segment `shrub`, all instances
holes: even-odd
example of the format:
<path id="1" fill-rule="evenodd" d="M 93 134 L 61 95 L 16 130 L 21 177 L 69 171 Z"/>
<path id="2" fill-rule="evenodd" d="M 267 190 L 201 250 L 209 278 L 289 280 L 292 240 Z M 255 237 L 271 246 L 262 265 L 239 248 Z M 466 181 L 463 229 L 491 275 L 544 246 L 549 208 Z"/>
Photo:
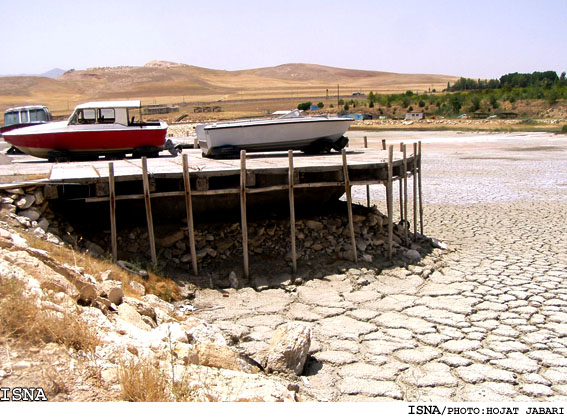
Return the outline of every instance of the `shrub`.
<path id="1" fill-rule="evenodd" d="M 561 131 L 563 133 L 567 134 L 567 125 L 563 125 Z"/>
<path id="2" fill-rule="evenodd" d="M 302 110 L 304 111 L 309 110 L 312 104 L 312 102 L 302 102 L 304 103 L 299 103 L 297 107 L 299 109 L 297 110 Z"/>
<path id="3" fill-rule="evenodd" d="M 148 359 L 135 361 L 121 362 L 119 369 L 119 377 L 122 397 L 125 401 L 136 402 L 165 402 L 171 400 L 168 389 L 168 380 L 165 374 L 158 368 L 151 363 Z"/>
<path id="4" fill-rule="evenodd" d="M 325 106 L 323 102 L 319 102 L 317 105 L 319 109 L 325 108 L 323 107 Z"/>
<path id="5" fill-rule="evenodd" d="M 32 344 L 55 342 L 77 350 L 82 350 L 86 352 L 92 352 L 99 343 L 94 330 L 80 318 L 80 314 L 73 312 L 60 313 L 48 310 L 42 310 L 33 297 L 28 295 L 22 284 L 17 280 L 0 277 L 0 329 L 2 334 L 9 337 L 19 338 Z"/>

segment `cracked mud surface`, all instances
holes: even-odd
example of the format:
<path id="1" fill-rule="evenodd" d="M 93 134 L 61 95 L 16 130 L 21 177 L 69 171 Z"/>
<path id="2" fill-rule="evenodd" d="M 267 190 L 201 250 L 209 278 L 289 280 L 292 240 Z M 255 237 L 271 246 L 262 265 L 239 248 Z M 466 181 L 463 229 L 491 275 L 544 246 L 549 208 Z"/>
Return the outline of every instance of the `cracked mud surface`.
<path id="1" fill-rule="evenodd" d="M 423 178 L 425 234 L 447 243 L 449 250 L 443 253 L 439 250 L 409 268 L 393 267 L 379 273 L 361 268 L 309 280 L 292 292 L 277 288 L 258 292 L 250 288 L 229 291 L 229 298 L 212 289 L 199 290 L 195 301 L 223 308 L 195 314 L 217 325 L 231 335 L 239 348 L 259 360 L 275 328 L 283 322 L 297 321 L 309 324 L 313 331 L 313 340 L 304 376 L 297 381 L 305 398 L 336 401 L 403 400 L 416 401 L 565 401 L 567 397 L 567 229 L 567 137 L 547 134 L 488 134 L 402 133 L 417 138 L 423 137 Z M 399 141 L 401 133 L 357 133 L 352 143 L 368 134 L 370 146 L 379 146 L 380 137 Z M 384 212 L 384 190 L 372 188 L 372 201 Z M 353 192 L 358 201 L 366 201 L 362 188 Z"/>

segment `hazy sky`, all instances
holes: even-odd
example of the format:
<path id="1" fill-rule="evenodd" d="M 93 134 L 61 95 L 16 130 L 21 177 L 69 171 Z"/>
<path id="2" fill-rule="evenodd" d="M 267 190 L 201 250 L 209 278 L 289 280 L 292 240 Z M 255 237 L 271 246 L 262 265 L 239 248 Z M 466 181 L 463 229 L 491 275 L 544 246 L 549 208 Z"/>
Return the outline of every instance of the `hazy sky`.
<path id="1" fill-rule="evenodd" d="M 419 0 L 382 1 L 378 0 L 326 1 L 267 0 L 255 1 L 199 0 L 96 0 L 18 1 L 0 0 L 1 36 L 0 74 L 40 73 L 56 67 L 63 69 L 126 65 L 142 65 L 151 60 L 166 60 L 210 68 L 231 70 L 273 66 L 286 63 L 310 63 L 349 68 L 408 73 L 429 73 L 481 78 L 495 78 L 510 72 L 567 71 L 567 0 L 485 0 L 463 1 Z"/>

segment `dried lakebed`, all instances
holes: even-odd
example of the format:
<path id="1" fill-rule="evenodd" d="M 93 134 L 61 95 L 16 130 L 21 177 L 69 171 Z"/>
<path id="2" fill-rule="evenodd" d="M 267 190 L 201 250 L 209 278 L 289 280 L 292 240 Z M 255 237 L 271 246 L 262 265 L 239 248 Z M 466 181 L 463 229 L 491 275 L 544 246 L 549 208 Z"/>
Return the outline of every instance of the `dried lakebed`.
<path id="1" fill-rule="evenodd" d="M 567 232 L 564 220 L 567 215 L 567 198 L 565 181 L 567 138 L 548 134 L 510 135 L 482 135 L 482 140 L 472 135 L 441 133 L 443 141 L 424 139 L 425 233 L 448 243 L 449 251 L 441 256 L 436 251 L 414 266 L 385 269 L 381 274 L 361 268 L 309 280 L 291 293 L 279 288 L 256 292 L 250 288 L 230 291 L 228 298 L 211 289 L 198 290 L 195 298 L 198 302 L 224 308 L 195 314 L 215 324 L 239 341 L 237 347 L 256 357 L 266 347 L 275 328 L 285 322 L 295 321 L 309 325 L 314 331 L 310 354 L 300 385 L 303 392 L 319 400 L 342 401 L 396 400 L 419 401 L 565 401 L 567 393 Z M 381 189 L 372 190 L 372 195 L 382 212 Z M 397 140 L 396 134 L 381 133 L 375 137 Z M 365 199 L 364 190 L 359 190 L 359 200 Z M 509 151 L 510 147 L 526 149 Z M 559 149 L 545 148 L 551 144 Z"/>

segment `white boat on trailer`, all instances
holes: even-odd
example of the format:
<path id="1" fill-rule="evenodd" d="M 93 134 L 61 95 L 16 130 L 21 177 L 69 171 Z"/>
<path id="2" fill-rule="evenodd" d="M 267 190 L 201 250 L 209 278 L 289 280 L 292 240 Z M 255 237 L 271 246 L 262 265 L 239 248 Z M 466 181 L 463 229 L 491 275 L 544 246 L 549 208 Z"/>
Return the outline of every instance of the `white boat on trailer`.
<path id="1" fill-rule="evenodd" d="M 278 118 L 248 120 L 239 120 L 213 123 L 196 126 L 197 139 L 205 157 L 214 157 L 233 156 L 243 149 L 250 152 L 269 151 L 301 150 L 307 153 L 321 153 L 328 152 L 333 149 L 339 151 L 348 144 L 348 139 L 343 135 L 355 119 L 354 118 L 334 116 L 304 116 L 299 110 L 294 110 Z"/>

